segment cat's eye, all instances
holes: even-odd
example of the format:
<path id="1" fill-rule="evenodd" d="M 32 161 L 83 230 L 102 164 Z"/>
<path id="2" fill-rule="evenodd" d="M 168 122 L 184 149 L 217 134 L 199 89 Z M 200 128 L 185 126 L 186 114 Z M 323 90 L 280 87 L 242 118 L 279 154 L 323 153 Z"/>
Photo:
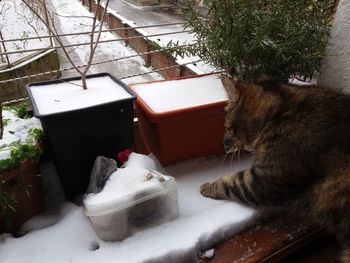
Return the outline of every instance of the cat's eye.
<path id="1" fill-rule="evenodd" d="M 233 145 L 233 139 L 228 137 L 225 137 L 223 142 L 225 150 L 226 153 L 229 149 L 231 149 Z"/>

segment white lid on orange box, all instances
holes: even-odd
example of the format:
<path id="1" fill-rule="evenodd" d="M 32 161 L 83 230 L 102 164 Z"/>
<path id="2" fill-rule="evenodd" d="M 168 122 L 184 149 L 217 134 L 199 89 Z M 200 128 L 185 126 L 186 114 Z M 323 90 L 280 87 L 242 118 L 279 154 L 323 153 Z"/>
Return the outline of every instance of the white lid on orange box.
<path id="1" fill-rule="evenodd" d="M 175 80 L 136 84 L 132 85 L 132 88 L 143 101 L 156 113 L 161 113 L 176 110 L 189 108 L 209 104 L 228 100 L 228 96 L 222 84 L 220 76 L 216 75 L 206 75 L 204 76 Z"/>

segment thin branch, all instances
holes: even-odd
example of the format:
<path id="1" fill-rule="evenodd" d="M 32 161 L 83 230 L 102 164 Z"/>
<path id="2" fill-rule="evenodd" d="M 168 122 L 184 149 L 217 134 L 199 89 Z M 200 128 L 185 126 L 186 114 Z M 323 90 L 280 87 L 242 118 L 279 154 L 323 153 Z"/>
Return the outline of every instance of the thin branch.
<path id="1" fill-rule="evenodd" d="M 89 59 L 87 63 L 87 67 L 85 68 L 84 73 L 86 74 L 91 66 L 92 61 L 96 50 L 99 43 L 102 31 L 103 23 L 107 9 L 107 8 L 109 4 L 109 0 L 107 0 L 103 13 L 100 19 L 101 20 L 100 25 L 100 26 L 97 37 L 95 43 L 95 47 L 94 44 L 94 31 L 95 33 L 94 27 L 96 23 L 97 17 L 99 12 L 98 12 L 99 10 L 96 11 L 94 22 L 92 28 L 91 40 L 90 53 Z M 102 8 L 100 4 L 101 1 L 99 0 L 98 3 L 98 7 Z"/>
<path id="2" fill-rule="evenodd" d="M 58 34 L 57 27 L 56 29 L 54 17 L 49 14 L 49 18 L 50 18 L 53 30 L 54 34 L 53 35 L 57 41 L 62 49 L 66 57 L 76 71 L 77 71 L 80 75 L 82 71 L 79 69 L 73 61 L 63 42 L 61 38 L 60 37 L 56 37 Z"/>
<path id="3" fill-rule="evenodd" d="M 41 42 L 42 39 L 41 39 L 39 34 L 35 26 L 32 25 L 32 21 L 28 20 L 30 19 L 28 18 L 24 15 L 21 14 L 17 12 L 18 15 L 22 16 L 22 17 L 32 29 L 37 36 L 37 40 L 38 38 Z"/>
<path id="4" fill-rule="evenodd" d="M 72 85 L 78 86 L 79 87 L 83 87 L 83 85 L 81 85 L 74 83 L 71 81 L 67 81 L 63 79 L 60 79 L 60 81 L 71 84 Z"/>
<path id="5" fill-rule="evenodd" d="M 79 46 L 76 46 L 72 48 L 67 52 L 70 54 L 79 48 Z"/>
<path id="6" fill-rule="evenodd" d="M 4 138 L 3 137 L 3 132 L 4 128 L 3 119 L 2 109 L 2 105 L 0 102 L 0 139 Z"/>
<path id="7" fill-rule="evenodd" d="M 61 40 L 58 36 L 58 34 L 57 30 L 54 25 L 54 21 L 53 17 L 49 15 L 52 25 L 52 29 L 49 21 L 45 21 L 36 10 L 33 9 L 25 0 L 21 0 L 38 18 L 44 24 L 55 39 L 61 47 L 65 55 L 73 67 L 77 72 L 81 73 L 81 72 L 77 66 L 75 64 L 71 58 Z"/>

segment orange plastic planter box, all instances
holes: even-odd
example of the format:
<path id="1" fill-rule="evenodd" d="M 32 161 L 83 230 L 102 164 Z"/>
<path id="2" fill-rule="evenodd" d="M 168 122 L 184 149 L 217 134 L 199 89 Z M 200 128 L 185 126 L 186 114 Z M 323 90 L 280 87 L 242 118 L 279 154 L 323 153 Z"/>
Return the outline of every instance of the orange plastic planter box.
<path id="1" fill-rule="evenodd" d="M 223 144 L 224 130 L 225 107 L 227 103 L 227 96 L 218 77 L 210 74 L 191 77 L 161 81 L 133 84 L 129 86 L 137 95 L 137 99 L 135 108 L 141 134 L 149 150 L 158 158 L 162 165 L 166 166 L 177 162 L 183 160 L 205 156 L 223 154 L 224 150 Z M 175 109 L 158 112 L 149 104 L 140 91 L 140 86 L 143 86 L 143 92 L 159 92 L 159 100 L 178 100 L 173 96 L 177 88 L 184 90 L 184 85 L 196 85 L 197 95 L 203 97 L 211 94 L 202 94 L 202 84 L 209 82 L 217 86 L 220 91 L 220 95 L 218 101 L 187 107 L 186 106 Z M 161 89 L 165 89 L 168 84 L 173 87 L 171 92 L 161 91 Z M 193 94 L 188 94 L 188 96 L 193 96 Z M 157 100 L 157 93 L 155 97 Z"/>

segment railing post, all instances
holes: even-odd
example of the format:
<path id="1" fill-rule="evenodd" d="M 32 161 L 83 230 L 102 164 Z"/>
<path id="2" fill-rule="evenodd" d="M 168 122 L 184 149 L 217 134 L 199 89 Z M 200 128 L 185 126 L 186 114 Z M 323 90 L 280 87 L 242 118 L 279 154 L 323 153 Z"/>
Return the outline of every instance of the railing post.
<path id="1" fill-rule="evenodd" d="M 4 42 L 1 42 L 2 45 L 0 45 L 0 54 L 1 54 L 0 59 L 6 62 L 7 62 L 8 67 L 10 67 L 11 64 L 10 61 L 8 54 L 3 55 L 2 53 L 1 55 L 2 51 L 3 48 L 3 52 L 6 53 L 7 53 L 6 47 Z M 0 31 L 0 40 L 3 40 L 3 35 L 2 37 L 1 29 Z M 2 57 L 5 56 L 5 59 Z"/>

